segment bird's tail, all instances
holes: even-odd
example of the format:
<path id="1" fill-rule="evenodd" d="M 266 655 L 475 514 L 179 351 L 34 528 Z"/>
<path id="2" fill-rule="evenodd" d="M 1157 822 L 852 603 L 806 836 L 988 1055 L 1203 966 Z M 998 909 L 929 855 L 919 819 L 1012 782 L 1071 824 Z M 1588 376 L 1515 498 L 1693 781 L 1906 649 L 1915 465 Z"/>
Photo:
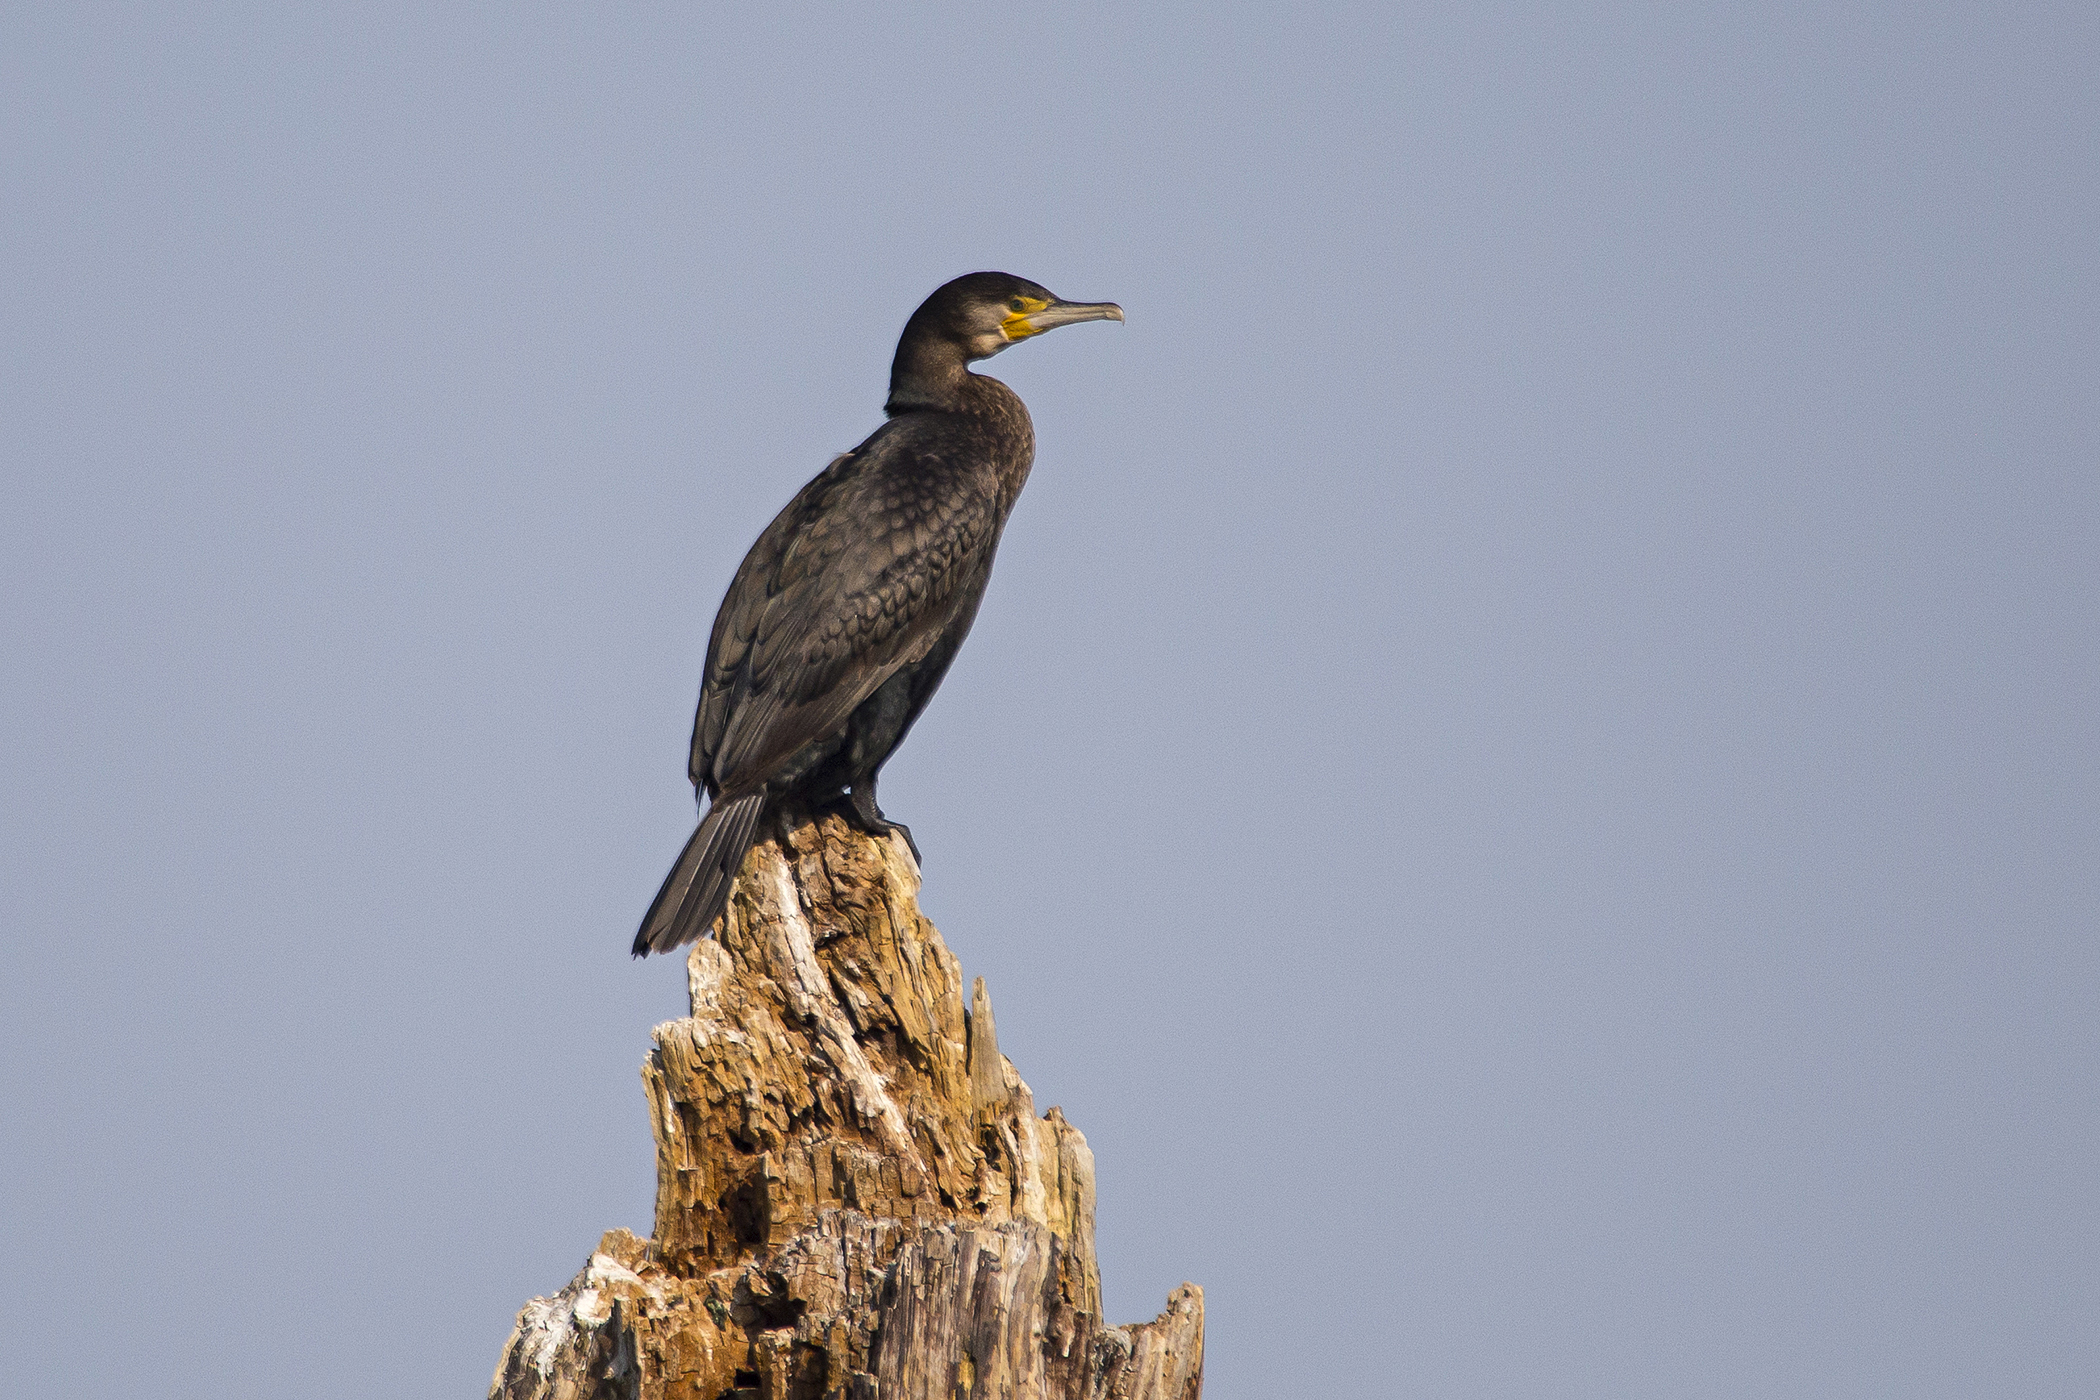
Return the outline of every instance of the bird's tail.
<path id="1" fill-rule="evenodd" d="M 751 843 L 766 802 L 763 792 L 713 804 L 676 861 L 644 919 L 632 947 L 633 956 L 667 952 L 705 935 L 725 908 L 734 878 Z"/>

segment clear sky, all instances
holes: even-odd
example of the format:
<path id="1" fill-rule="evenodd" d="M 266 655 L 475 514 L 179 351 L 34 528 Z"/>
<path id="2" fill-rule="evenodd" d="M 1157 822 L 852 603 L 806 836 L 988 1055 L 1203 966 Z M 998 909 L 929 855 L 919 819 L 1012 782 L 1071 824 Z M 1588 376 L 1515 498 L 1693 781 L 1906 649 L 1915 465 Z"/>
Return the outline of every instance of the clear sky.
<path id="1" fill-rule="evenodd" d="M 1041 447 L 973 639 L 882 786 L 927 855 L 925 902 L 970 974 L 989 978 L 1004 1049 L 1094 1144 L 1110 1320 L 1149 1318 L 1183 1277 L 1208 1290 L 1210 1395 L 2090 1397 L 2100 1373 L 2100 83 L 2094 5 L 353 7 L 8 5 L 0 14 L 0 794 L 0 1334 L 17 1394 L 338 1397 L 479 1394 L 522 1302 L 566 1283 L 605 1227 L 649 1227 L 653 1164 L 637 1070 L 653 1023 L 684 1013 L 682 966 L 625 950 L 694 813 L 684 757 L 708 622 L 741 553 L 801 482 L 875 426 L 902 321 L 945 278 L 996 267 L 1129 314 L 1023 345 L 990 366 L 1031 404 Z"/>

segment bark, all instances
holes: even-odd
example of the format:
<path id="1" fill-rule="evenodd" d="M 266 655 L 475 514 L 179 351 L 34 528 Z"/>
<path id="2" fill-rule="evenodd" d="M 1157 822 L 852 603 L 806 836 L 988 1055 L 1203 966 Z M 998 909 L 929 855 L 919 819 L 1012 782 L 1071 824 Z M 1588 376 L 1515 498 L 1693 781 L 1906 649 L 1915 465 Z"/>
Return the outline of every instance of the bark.
<path id="1" fill-rule="evenodd" d="M 697 943 L 688 961 L 692 1016 L 659 1026 L 642 1072 L 656 1143 L 658 1181 L 653 1239 L 613 1229 L 565 1290 L 525 1305 L 495 1375 L 491 1400 L 1005 1400 L 1197 1400 L 1202 1386 L 1202 1290 L 1184 1283 L 1153 1322 L 1104 1327 L 1093 1237 L 1094 1163 L 1084 1138 L 1054 1107 L 1038 1118 L 1029 1088 L 998 1049 L 989 995 L 979 978 L 965 1010 L 959 965 L 917 906 L 918 872 L 901 837 L 869 838 L 832 815 L 784 814 L 747 855 L 718 940 Z"/>

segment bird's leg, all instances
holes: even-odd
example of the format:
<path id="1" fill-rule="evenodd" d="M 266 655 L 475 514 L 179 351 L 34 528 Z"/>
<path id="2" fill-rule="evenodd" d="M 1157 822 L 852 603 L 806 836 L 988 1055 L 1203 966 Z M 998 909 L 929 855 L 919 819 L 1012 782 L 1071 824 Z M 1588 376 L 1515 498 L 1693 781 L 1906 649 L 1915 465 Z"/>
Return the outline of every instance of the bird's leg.
<path id="1" fill-rule="evenodd" d="M 860 829 L 872 835 L 886 835 L 893 831 L 901 833 L 912 853 L 915 863 L 924 864 L 908 826 L 891 821 L 881 813 L 876 800 L 876 777 L 871 774 L 864 781 L 854 782 L 847 805 L 851 813 L 851 818 Z"/>

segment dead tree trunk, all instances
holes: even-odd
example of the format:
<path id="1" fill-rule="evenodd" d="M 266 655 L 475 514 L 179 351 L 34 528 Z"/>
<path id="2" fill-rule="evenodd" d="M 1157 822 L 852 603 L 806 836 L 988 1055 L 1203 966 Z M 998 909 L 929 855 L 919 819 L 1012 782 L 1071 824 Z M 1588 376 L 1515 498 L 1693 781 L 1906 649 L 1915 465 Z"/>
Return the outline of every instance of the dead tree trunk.
<path id="1" fill-rule="evenodd" d="M 718 941 L 701 941 L 688 959 L 692 1016 L 657 1027 L 643 1074 L 656 1142 L 658 1184 L 652 1240 L 613 1229 L 566 1289 L 524 1307 L 495 1376 L 490 1400 L 1185 1400 L 1201 1394 L 1203 1296 L 1193 1284 L 1175 1289 L 1159 1319 L 1125 1328 L 1102 1325 L 1093 1235 L 1094 1167 L 1085 1139 L 1055 1108 L 1037 1118 L 1029 1088 L 998 1050 L 989 999 L 980 978 L 965 1009 L 958 963 L 916 905 L 917 871 L 900 838 L 871 839 L 832 816 L 786 815 L 748 855 Z"/>

